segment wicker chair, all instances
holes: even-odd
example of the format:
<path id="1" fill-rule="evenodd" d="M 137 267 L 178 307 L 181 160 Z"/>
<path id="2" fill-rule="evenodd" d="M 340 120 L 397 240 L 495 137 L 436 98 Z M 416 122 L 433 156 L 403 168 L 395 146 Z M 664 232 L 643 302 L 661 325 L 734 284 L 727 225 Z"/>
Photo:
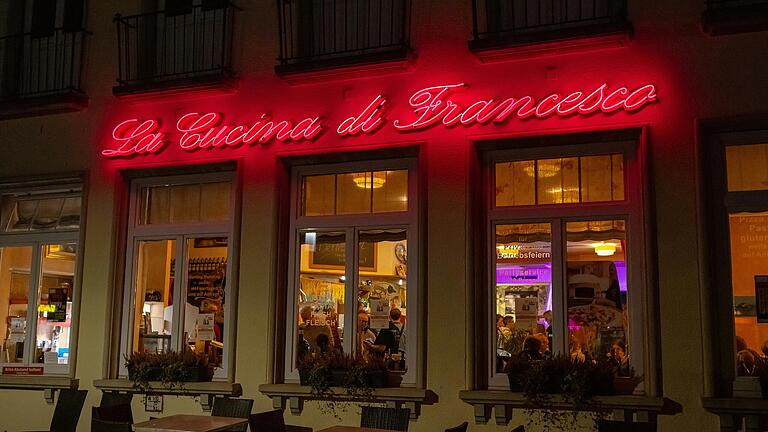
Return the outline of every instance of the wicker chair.
<path id="1" fill-rule="evenodd" d="M 261 413 L 251 414 L 249 418 L 249 423 L 251 432 L 312 432 L 312 428 L 299 426 L 285 425 L 282 410 L 275 410 Z"/>
<path id="2" fill-rule="evenodd" d="M 388 408 L 362 406 L 361 427 L 392 430 L 403 432 L 407 432 L 409 424 L 410 413 L 410 409 Z"/>
<path id="3" fill-rule="evenodd" d="M 468 427 L 468 422 L 464 422 L 459 425 L 452 428 L 448 428 L 444 431 L 446 432 L 466 432 Z"/>
<path id="4" fill-rule="evenodd" d="M 250 399 L 233 399 L 216 397 L 214 401 L 211 413 L 212 416 L 219 416 L 241 418 L 248 419 L 251 413 L 254 400 Z M 244 425 L 227 429 L 224 431 L 233 432 L 246 432 L 249 425 Z"/>
<path id="5" fill-rule="evenodd" d="M 96 407 L 92 407 L 92 417 L 101 420 L 113 422 L 125 422 L 133 425 L 133 419 L 131 405 L 127 404 L 119 404 L 117 405 L 112 405 Z"/>
<path id="6" fill-rule="evenodd" d="M 50 427 L 49 432 L 76 432 L 77 426 L 80 416 L 88 391 L 86 390 L 63 389 L 59 391 L 59 394 Z"/>
<path id="7" fill-rule="evenodd" d="M 132 424 L 127 422 L 111 421 L 92 418 L 91 421 L 91 432 L 132 432 Z"/>

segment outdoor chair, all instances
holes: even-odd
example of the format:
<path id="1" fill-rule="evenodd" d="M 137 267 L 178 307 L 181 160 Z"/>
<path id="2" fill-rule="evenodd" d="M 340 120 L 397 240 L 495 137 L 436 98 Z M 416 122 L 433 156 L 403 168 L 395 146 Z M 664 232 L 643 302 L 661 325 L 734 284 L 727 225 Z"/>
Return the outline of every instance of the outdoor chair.
<path id="1" fill-rule="evenodd" d="M 459 425 L 452 428 L 448 428 L 444 431 L 446 432 L 467 432 L 468 422 L 464 422 Z"/>
<path id="2" fill-rule="evenodd" d="M 120 404 L 122 405 L 117 405 L 94 407 L 92 409 L 92 418 L 112 422 L 121 422 L 133 424 L 133 419 L 131 406 L 127 404 Z"/>
<path id="3" fill-rule="evenodd" d="M 361 427 L 368 428 L 385 429 L 403 432 L 407 432 L 409 424 L 410 413 L 410 409 L 389 408 L 362 406 Z"/>
<path id="4" fill-rule="evenodd" d="M 99 407 L 119 405 L 131 404 L 133 395 L 132 393 L 104 392 L 102 391 L 102 395 Z"/>
<path id="5" fill-rule="evenodd" d="M 77 426 L 80 416 L 88 391 L 86 390 L 62 389 L 59 394 L 50 426 L 49 432 L 76 432 Z"/>
<path id="6" fill-rule="evenodd" d="M 274 410 L 271 411 L 253 414 L 249 415 L 249 423 L 251 432 L 312 432 L 312 428 L 299 426 L 285 425 L 282 410 Z"/>
<path id="7" fill-rule="evenodd" d="M 249 419 L 254 401 L 253 399 L 236 399 L 216 397 L 214 401 L 211 413 L 212 416 L 219 416 L 240 418 Z M 249 425 L 244 425 L 227 429 L 224 431 L 239 432 L 246 432 Z"/>
<path id="8" fill-rule="evenodd" d="M 102 419 L 92 418 L 91 421 L 91 432 L 132 432 L 132 423 L 126 422 L 114 421 L 100 420 Z"/>

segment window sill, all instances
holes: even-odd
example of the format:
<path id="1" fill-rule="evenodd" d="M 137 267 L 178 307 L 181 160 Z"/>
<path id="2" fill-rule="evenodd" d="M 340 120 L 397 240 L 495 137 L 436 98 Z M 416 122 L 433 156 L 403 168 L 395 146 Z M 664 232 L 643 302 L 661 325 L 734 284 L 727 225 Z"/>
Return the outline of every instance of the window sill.
<path id="1" fill-rule="evenodd" d="M 230 94 L 235 93 L 237 81 L 231 72 L 224 71 L 208 74 L 172 79 L 149 79 L 127 83 L 113 87 L 113 94 L 123 100 L 136 101 L 142 101 L 161 100 L 171 96 L 178 100 Z"/>
<path id="2" fill-rule="evenodd" d="M 469 41 L 469 49 L 484 63 L 489 63 L 524 60 L 534 58 L 578 53 L 582 52 L 621 48 L 629 45 L 632 33 L 632 26 L 628 23 L 591 27 L 577 28 L 554 32 L 539 32 L 527 34 L 506 36 L 500 35 L 490 35 L 486 37 Z"/>
<path id="3" fill-rule="evenodd" d="M 46 401 L 50 404 L 53 403 L 56 390 L 65 389 L 78 389 L 80 380 L 69 377 L 43 376 L 16 376 L 0 375 L 0 389 L 35 390 L 43 390 Z"/>
<path id="4" fill-rule="evenodd" d="M 430 405 L 437 402 L 437 396 L 430 389 L 402 388 L 381 388 L 373 389 L 373 402 L 386 403 L 388 407 L 398 408 L 402 407 L 411 409 L 411 420 L 418 419 L 421 405 Z M 313 396 L 310 387 L 297 384 L 263 384 L 258 387 L 260 392 L 271 398 L 275 409 L 284 410 L 287 405 L 293 414 L 301 414 L 305 400 L 318 400 L 319 398 Z M 352 400 L 347 396 L 344 388 L 332 388 L 335 395 L 332 399 L 341 402 Z"/>
<path id="5" fill-rule="evenodd" d="M 184 389 L 176 388 L 171 389 L 159 382 L 150 382 L 150 391 L 144 391 L 134 388 L 133 381 L 125 379 L 107 379 L 103 380 L 95 380 L 93 383 L 94 387 L 104 392 L 171 395 L 182 396 L 199 396 L 201 405 L 205 411 L 210 411 L 214 396 L 231 397 L 238 397 L 242 395 L 242 388 L 239 383 L 221 382 L 194 382 L 184 383 Z"/>
<path id="6" fill-rule="evenodd" d="M 603 396 L 595 397 L 596 405 L 587 407 L 583 411 L 607 411 L 612 413 L 615 420 L 631 423 L 655 423 L 657 415 L 673 415 L 682 411 L 681 405 L 664 397 L 628 396 Z M 465 402 L 473 406 L 476 423 L 485 424 L 493 417 L 497 425 L 504 425 L 508 424 L 515 409 L 537 409 L 525 399 L 524 394 L 500 390 L 465 390 L 459 392 L 459 397 Z M 573 410 L 572 406 L 555 395 L 546 408 L 552 410 Z"/>
<path id="7" fill-rule="evenodd" d="M 88 105 L 88 98 L 85 94 L 73 90 L 54 93 L 46 95 L 31 97 L 22 97 L 0 101 L 0 119 L 9 119 L 79 111 L 85 109 Z"/>
<path id="8" fill-rule="evenodd" d="M 755 4 L 751 5 L 746 5 L 707 10 L 702 17 L 702 27 L 703 31 L 711 36 L 717 36 L 768 30 L 768 4 Z"/>
<path id="9" fill-rule="evenodd" d="M 742 418 L 746 424 L 746 431 L 757 431 L 759 427 L 759 420 L 760 416 L 765 416 L 768 411 L 768 399 L 748 398 L 740 398 L 702 398 L 702 406 L 708 411 L 720 417 L 720 430 L 724 432 L 734 432 L 742 430 Z"/>
<path id="10" fill-rule="evenodd" d="M 275 66 L 275 73 L 282 79 L 291 85 L 313 84 L 314 83 L 367 77 L 393 73 L 402 73 L 410 71 L 413 65 L 413 57 L 411 51 L 405 48 L 401 48 L 396 50 L 377 53 L 326 59 L 319 61 L 311 61 Z"/>

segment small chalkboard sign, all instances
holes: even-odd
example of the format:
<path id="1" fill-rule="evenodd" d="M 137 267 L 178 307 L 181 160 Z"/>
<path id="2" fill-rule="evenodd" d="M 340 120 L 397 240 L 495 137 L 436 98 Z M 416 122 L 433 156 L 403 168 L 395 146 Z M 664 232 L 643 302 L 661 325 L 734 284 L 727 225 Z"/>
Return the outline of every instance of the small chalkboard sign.
<path id="1" fill-rule="evenodd" d="M 768 323 L 768 275 L 755 275 L 755 297 L 757 321 L 759 323 Z"/>
<path id="2" fill-rule="evenodd" d="M 343 242 L 321 242 L 319 238 L 314 247 L 314 252 L 310 252 L 310 268 L 327 269 L 343 269 L 345 265 L 345 254 L 346 244 Z M 376 245 L 372 242 L 361 242 L 359 248 L 359 268 L 363 271 L 376 271 Z"/>

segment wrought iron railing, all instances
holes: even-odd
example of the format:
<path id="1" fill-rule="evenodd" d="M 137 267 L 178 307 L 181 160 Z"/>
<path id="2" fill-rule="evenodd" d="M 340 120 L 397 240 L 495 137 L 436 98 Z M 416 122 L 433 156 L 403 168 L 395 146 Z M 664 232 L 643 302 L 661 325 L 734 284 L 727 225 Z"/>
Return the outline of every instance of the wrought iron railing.
<path id="1" fill-rule="evenodd" d="M 475 40 L 499 38 L 512 38 L 523 35 L 563 32 L 591 27 L 598 31 L 601 26 L 607 28 L 615 24 L 622 25 L 627 23 L 626 0 L 473 0 L 473 31 Z"/>
<path id="2" fill-rule="evenodd" d="M 279 60 L 281 65 L 303 65 L 361 56 L 392 53 L 406 53 L 409 44 L 411 4 L 411 0 L 278 0 L 280 43 L 280 56 Z"/>
<path id="3" fill-rule="evenodd" d="M 231 74 L 231 51 L 234 14 L 239 8 L 227 1 L 212 1 L 180 10 L 155 11 L 131 16 L 115 15 L 118 43 L 118 83 L 122 86 L 162 82 L 178 79 L 192 78 L 217 74 Z"/>
<path id="4" fill-rule="evenodd" d="M 55 29 L 45 34 L 26 33 L 0 37 L 0 100 L 10 100 L 70 92 L 81 92 L 81 81 L 84 45 L 88 32 L 84 30 L 73 31 L 66 29 Z"/>

